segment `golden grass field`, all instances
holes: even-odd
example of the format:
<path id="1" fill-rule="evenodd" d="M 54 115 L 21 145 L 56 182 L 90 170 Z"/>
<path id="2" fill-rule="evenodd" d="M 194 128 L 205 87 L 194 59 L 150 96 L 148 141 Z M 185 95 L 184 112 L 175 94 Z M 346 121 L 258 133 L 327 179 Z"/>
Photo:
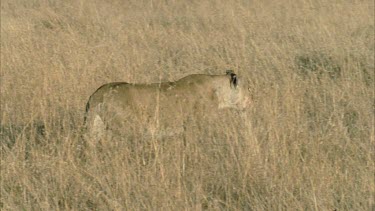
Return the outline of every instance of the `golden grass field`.
<path id="1" fill-rule="evenodd" d="M 375 210 L 374 145 L 374 79 L 374 0 L 263 1 L 219 0 L 196 1 L 118 0 L 1 0 L 1 114 L 0 118 L 1 182 L 0 210 L 332 210 Z M 81 133 L 85 104 L 92 93 L 102 84 L 114 81 L 141 83 L 175 80 L 192 73 L 221 74 L 230 68 L 248 80 L 253 90 L 253 104 L 246 111 L 245 127 L 239 127 L 239 121 L 221 121 L 217 124 L 204 123 L 186 135 L 187 144 L 181 139 L 148 141 L 139 137 L 137 148 L 130 151 L 125 142 L 107 140 L 102 146 L 90 148 L 84 160 L 77 156 L 77 143 L 82 141 Z"/>

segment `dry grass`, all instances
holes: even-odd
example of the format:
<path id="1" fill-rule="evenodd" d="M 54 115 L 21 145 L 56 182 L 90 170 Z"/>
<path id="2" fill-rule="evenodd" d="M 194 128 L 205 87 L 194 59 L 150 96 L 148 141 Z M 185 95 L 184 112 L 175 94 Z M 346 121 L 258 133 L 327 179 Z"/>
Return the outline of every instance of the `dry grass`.
<path id="1" fill-rule="evenodd" d="M 374 1 L 317 0 L 275 1 L 169 1 L 71 0 L 62 1 L 46 0 L 1 0 L 1 180 L 0 210 L 222 210 L 374 210 Z M 248 112 L 247 124 L 252 126 L 241 130 L 242 138 L 237 132 L 235 123 L 228 122 L 192 129 L 188 142 L 184 144 L 182 140 L 171 140 L 166 144 L 142 141 L 133 152 L 121 142 L 109 142 L 99 149 L 93 148 L 84 161 L 77 159 L 74 148 L 79 140 L 85 103 L 92 92 L 101 84 L 112 81 L 147 82 L 162 80 L 173 80 L 192 73 L 222 73 L 227 69 L 233 69 L 250 80 L 255 92 L 255 102 Z M 220 137 L 221 141 L 218 145 L 214 137 Z M 191 133 L 205 138 L 198 139 Z"/>

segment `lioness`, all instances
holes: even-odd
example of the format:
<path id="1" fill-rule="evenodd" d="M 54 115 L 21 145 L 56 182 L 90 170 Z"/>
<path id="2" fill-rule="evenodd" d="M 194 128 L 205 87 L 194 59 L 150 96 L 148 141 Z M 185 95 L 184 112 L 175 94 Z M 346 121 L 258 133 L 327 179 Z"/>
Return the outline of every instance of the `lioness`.
<path id="1" fill-rule="evenodd" d="M 250 99 L 248 89 L 233 71 L 228 71 L 224 75 L 206 75 L 200 74 L 190 75 L 174 82 L 164 82 L 148 84 L 134 84 L 123 82 L 117 82 L 105 84 L 96 90 L 90 97 L 86 106 L 85 120 L 84 121 L 89 133 L 97 138 L 102 138 L 106 131 L 111 131 L 115 134 L 128 135 L 142 135 L 149 134 L 159 136 L 171 136 L 182 133 L 184 124 L 187 120 L 193 116 L 203 119 L 213 113 L 219 114 L 222 109 L 231 109 L 242 110 L 248 107 L 250 103 Z"/>

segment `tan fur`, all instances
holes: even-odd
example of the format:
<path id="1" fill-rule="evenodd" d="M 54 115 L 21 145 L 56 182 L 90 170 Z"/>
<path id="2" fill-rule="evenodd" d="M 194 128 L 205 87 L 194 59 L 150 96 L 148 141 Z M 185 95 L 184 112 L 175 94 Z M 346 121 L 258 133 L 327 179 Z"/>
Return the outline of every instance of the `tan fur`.
<path id="1" fill-rule="evenodd" d="M 232 108 L 241 110 L 246 108 L 249 104 L 248 89 L 237 79 L 238 85 L 236 88 L 231 82 L 233 75 L 237 77 L 232 71 L 224 75 L 190 75 L 174 82 L 167 82 L 148 84 L 133 84 L 122 82 L 109 83 L 102 86 L 95 92 L 91 96 L 87 104 L 85 124 L 92 135 L 101 137 L 105 129 L 111 130 L 115 134 L 119 133 L 122 135 L 147 135 L 155 137 L 176 135 L 183 132 L 183 125 L 185 121 L 193 116 L 196 118 L 204 118 L 223 109 Z"/>

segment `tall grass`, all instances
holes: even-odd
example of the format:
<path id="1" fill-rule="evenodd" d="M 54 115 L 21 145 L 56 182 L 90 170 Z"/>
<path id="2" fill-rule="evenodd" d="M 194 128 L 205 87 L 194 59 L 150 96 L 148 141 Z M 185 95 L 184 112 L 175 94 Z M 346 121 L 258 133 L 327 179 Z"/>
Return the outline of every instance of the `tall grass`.
<path id="1" fill-rule="evenodd" d="M 65 0 L 1 0 L 1 123 L 1 193 L 0 210 L 211 210 L 374 210 L 375 179 L 374 174 L 374 1 L 304 0 L 284 1 L 175 1 Z M 124 141 L 108 141 L 99 148 L 94 147 L 88 152 L 85 160 L 77 159 L 76 144 L 81 141 L 81 129 L 85 103 L 92 92 L 103 83 L 114 81 L 141 83 L 175 80 L 192 73 L 221 74 L 227 69 L 233 69 L 248 80 L 254 92 L 254 103 L 246 112 L 245 127 L 240 127 L 238 121 L 222 121 L 217 124 L 200 123 L 201 127 L 188 129 L 184 139 L 169 140 L 165 143 L 137 140 L 139 144 L 135 150 L 129 150 Z M 219 144 L 215 137 L 220 137 Z"/>

